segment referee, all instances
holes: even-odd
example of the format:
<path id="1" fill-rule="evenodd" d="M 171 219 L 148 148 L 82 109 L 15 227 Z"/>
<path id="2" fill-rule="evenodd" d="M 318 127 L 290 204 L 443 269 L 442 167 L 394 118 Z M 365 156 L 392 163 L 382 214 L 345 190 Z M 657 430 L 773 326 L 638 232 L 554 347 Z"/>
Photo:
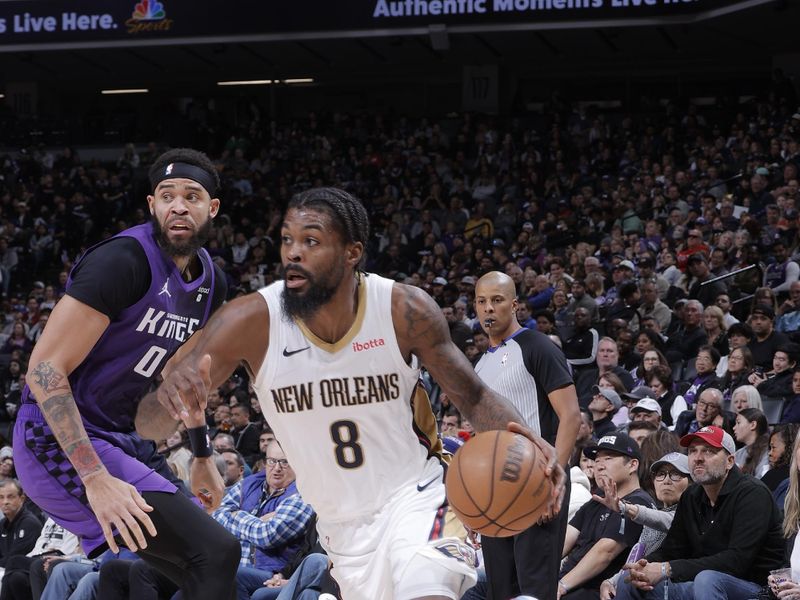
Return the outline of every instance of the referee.
<path id="1" fill-rule="evenodd" d="M 475 366 L 477 375 L 492 389 L 510 400 L 525 419 L 525 424 L 555 446 L 561 466 L 569 473 L 568 461 L 576 439 L 581 421 L 576 391 L 564 356 L 560 349 L 543 334 L 521 327 L 516 318 L 517 301 L 513 279 L 500 272 L 494 271 L 486 274 L 477 281 L 475 303 L 479 322 L 490 338 L 490 346 Z M 488 600 L 503 600 L 520 595 L 527 595 L 550 600 L 558 597 L 558 576 L 568 517 L 569 489 L 568 484 L 560 512 L 552 521 L 535 525 L 514 537 L 500 538 L 481 537 L 488 583 Z"/>

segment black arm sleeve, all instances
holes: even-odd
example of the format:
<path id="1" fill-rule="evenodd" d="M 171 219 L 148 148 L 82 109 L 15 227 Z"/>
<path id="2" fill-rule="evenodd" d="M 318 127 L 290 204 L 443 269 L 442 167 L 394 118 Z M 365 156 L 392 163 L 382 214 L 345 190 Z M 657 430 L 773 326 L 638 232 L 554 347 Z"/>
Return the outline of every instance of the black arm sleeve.
<path id="1" fill-rule="evenodd" d="M 113 319 L 123 310 L 139 301 L 147 292 L 151 283 L 151 275 L 149 263 L 144 250 L 136 239 L 122 236 L 109 241 L 83 257 L 72 273 L 72 281 L 67 290 L 67 294 Z"/>

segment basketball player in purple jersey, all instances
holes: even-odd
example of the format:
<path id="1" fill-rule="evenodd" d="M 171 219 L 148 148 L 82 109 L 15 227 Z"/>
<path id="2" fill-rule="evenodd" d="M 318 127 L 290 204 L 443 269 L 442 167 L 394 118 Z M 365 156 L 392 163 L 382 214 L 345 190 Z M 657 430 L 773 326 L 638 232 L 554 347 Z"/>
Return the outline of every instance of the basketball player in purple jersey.
<path id="1" fill-rule="evenodd" d="M 131 228 L 89 249 L 77 262 L 70 275 L 65 296 L 57 304 L 33 352 L 14 433 L 14 458 L 25 493 L 57 522 L 80 537 L 87 555 L 96 556 L 109 546 L 114 552 L 122 543 L 179 585 L 185 598 L 216 600 L 234 597 L 233 582 L 239 558 L 239 543 L 194 503 L 149 440 L 144 440 L 135 432 L 135 421 L 148 418 L 137 414 L 138 403 L 161 373 L 169 369 L 172 357 L 194 345 L 211 313 L 222 304 L 226 293 L 225 279 L 202 247 L 219 207 L 219 177 L 207 156 L 191 149 L 174 149 L 157 158 L 149 173 L 153 193 L 148 198 L 152 222 Z M 219 503 L 223 486 L 208 449 L 202 413 L 181 414 L 184 423 L 203 434 L 192 465 L 192 486 L 210 508 Z"/>

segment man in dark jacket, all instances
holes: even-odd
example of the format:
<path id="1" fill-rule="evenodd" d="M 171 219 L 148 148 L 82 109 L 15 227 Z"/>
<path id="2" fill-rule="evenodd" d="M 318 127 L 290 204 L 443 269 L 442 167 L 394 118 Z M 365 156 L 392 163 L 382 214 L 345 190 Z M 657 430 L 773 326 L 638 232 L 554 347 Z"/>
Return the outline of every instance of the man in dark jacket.
<path id="1" fill-rule="evenodd" d="M 681 323 L 674 332 L 670 334 L 666 356 L 670 363 L 687 360 L 696 356 L 700 347 L 708 342 L 707 335 L 702 325 L 702 321 L 704 306 L 698 301 L 693 299 L 688 301 L 683 309 Z"/>
<path id="2" fill-rule="evenodd" d="M 662 546 L 645 558 L 630 566 L 630 583 L 621 582 L 617 589 L 616 600 L 679 598 L 756 598 L 769 573 L 782 565 L 784 542 L 781 531 L 781 516 L 769 490 L 761 481 L 743 474 L 734 463 L 735 445 L 732 437 L 720 428 L 709 426 L 681 438 L 681 445 L 688 448 L 688 460 L 692 478 L 698 485 L 691 487 L 681 496 L 672 525 Z"/>
<path id="3" fill-rule="evenodd" d="M 249 398 L 245 392 L 243 400 L 231 409 L 231 420 L 233 427 L 231 432 L 235 441 L 235 448 L 244 458 L 247 463 L 252 467 L 258 459 L 263 458 L 261 454 L 259 445 L 260 427 L 254 423 L 250 422 Z M 241 403 L 243 401 L 249 404 Z"/>
<path id="4" fill-rule="evenodd" d="M 695 408 L 681 412 L 676 421 L 674 431 L 677 436 L 683 436 L 697 431 L 709 425 L 716 425 L 731 433 L 736 416 L 722 408 L 723 400 L 722 392 L 715 388 L 707 388 L 700 393 Z"/>
<path id="5" fill-rule="evenodd" d="M 39 535 L 42 527 L 42 522 L 25 505 L 25 496 L 19 482 L 15 479 L 0 480 L 0 509 L 4 517 L 0 523 L 0 567 L 5 568 L 10 557 L 26 554 L 32 550 Z"/>
<path id="6" fill-rule="evenodd" d="M 709 283 L 714 277 L 710 270 L 706 256 L 701 253 L 697 253 L 690 256 L 687 264 L 689 272 L 695 277 L 694 281 L 689 289 L 689 298 L 698 300 L 704 307 L 714 305 L 717 297 L 721 294 L 726 292 L 726 286 L 720 281 Z"/>

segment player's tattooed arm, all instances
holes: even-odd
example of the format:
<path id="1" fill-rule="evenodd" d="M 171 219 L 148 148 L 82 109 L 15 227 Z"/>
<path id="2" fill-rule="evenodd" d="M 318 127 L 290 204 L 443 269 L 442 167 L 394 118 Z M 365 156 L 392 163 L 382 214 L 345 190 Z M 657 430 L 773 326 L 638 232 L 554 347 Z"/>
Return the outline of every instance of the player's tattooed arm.
<path id="1" fill-rule="evenodd" d="M 106 470 L 92 446 L 84 427 L 76 404 L 72 394 L 66 374 L 62 373 L 48 361 L 41 361 L 31 371 L 31 386 L 40 408 L 58 442 L 82 479 Z"/>
<path id="2" fill-rule="evenodd" d="M 447 323 L 440 309 L 428 294 L 410 286 L 394 284 L 392 298 L 392 313 L 396 333 L 401 350 L 406 360 L 416 355 L 456 406 L 478 431 L 497 430 L 508 430 L 525 436 L 538 446 L 543 453 L 548 464 L 546 472 L 553 485 L 553 493 L 545 520 L 558 513 L 563 500 L 566 480 L 564 470 L 558 465 L 556 450 L 524 424 L 523 418 L 509 401 L 487 387 L 478 377 L 464 355 L 452 342 Z"/>
<path id="3" fill-rule="evenodd" d="M 96 516 L 104 537 L 112 552 L 118 552 L 118 539 L 134 552 L 147 546 L 145 531 L 152 536 L 157 533 L 147 513 L 152 510 L 133 485 L 112 476 L 102 463 L 87 434 L 70 385 L 68 377 L 86 358 L 106 330 L 110 321 L 108 317 L 67 294 L 60 300 L 54 309 L 47 326 L 32 353 L 27 379 L 33 394 L 57 442 L 81 478 L 89 506 Z"/>
<path id="4" fill-rule="evenodd" d="M 440 309 L 429 295 L 414 287 L 395 284 L 392 297 L 394 324 L 401 350 L 408 361 L 412 354 L 418 357 L 444 391 L 462 413 L 478 431 L 504 429 L 512 422 L 523 423 L 522 417 L 509 401 L 490 389 L 478 378 L 466 357 L 452 342 L 447 323 Z"/>

